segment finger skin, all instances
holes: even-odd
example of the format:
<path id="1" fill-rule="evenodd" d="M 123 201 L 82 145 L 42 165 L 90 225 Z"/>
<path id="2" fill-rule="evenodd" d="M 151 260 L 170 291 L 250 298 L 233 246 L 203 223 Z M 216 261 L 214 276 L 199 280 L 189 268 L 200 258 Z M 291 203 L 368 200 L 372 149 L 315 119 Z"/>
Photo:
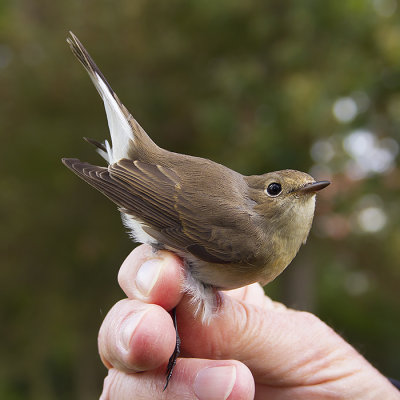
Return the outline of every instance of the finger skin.
<path id="1" fill-rule="evenodd" d="M 264 290 L 259 283 L 255 283 L 237 289 L 221 292 L 226 295 L 236 300 L 250 304 L 267 309 L 286 309 L 286 306 L 281 303 L 273 301 L 267 296 L 265 294 Z"/>
<path id="2" fill-rule="evenodd" d="M 221 309 L 209 325 L 203 325 L 194 315 L 193 306 L 186 295 L 178 308 L 178 327 L 182 341 L 182 355 L 192 357 L 246 360 L 256 377 L 266 384 L 282 371 L 290 384 L 301 376 L 300 372 L 296 378 L 292 373 L 286 374 L 285 367 L 285 355 L 291 352 L 293 342 L 298 340 L 296 333 L 300 327 L 310 328 L 311 321 L 303 321 L 309 316 L 323 335 L 330 335 L 334 332 L 309 314 L 288 310 L 283 306 L 273 302 L 265 295 L 259 284 L 224 293 Z M 182 264 L 179 258 L 167 251 L 155 252 L 150 247 L 143 245 L 134 250 L 124 262 L 119 275 L 119 281 L 128 297 L 156 303 L 167 308 L 175 307 L 182 298 L 181 290 L 179 286 L 182 280 Z M 107 366 L 107 361 L 120 362 L 119 368 L 126 371 L 149 367 L 138 362 L 142 353 L 141 349 L 132 350 L 136 357 L 122 358 L 118 347 L 109 345 L 105 347 L 106 340 L 99 341 L 100 352 Z M 148 296 L 143 299 L 135 284 L 138 272 L 142 264 L 150 260 L 158 260 L 162 265 L 161 272 L 157 272 L 157 280 Z M 159 364 L 164 355 L 166 363 L 173 349 L 170 344 L 171 339 L 169 336 L 166 341 L 168 349 L 157 353 L 154 358 Z M 160 343 L 156 329 L 148 334 L 153 337 L 153 343 Z M 293 332 L 284 340 L 278 340 L 280 332 Z M 315 348 L 312 338 L 308 344 L 311 348 Z M 104 326 L 115 324 L 106 320 Z M 308 353 L 306 344 L 303 353 Z M 152 323 L 153 319 L 149 319 L 148 324 Z"/>
<path id="3" fill-rule="evenodd" d="M 310 359 L 326 360 L 330 355 L 333 348 L 339 347 L 344 353 L 351 352 L 352 348 L 348 345 L 328 327 L 311 314 L 292 310 L 266 309 L 232 299 L 225 295 L 223 299 L 221 309 L 210 325 L 204 325 L 199 321 L 191 316 L 191 308 L 190 299 L 184 299 L 179 306 L 177 315 L 180 322 L 180 332 L 182 339 L 182 351 L 185 356 L 245 360 L 257 381 L 266 384 L 274 384 L 278 381 L 286 385 L 295 385 L 304 383 L 315 384 L 320 380 L 330 378 L 326 376 L 321 377 L 316 364 L 314 373 L 308 377 L 309 381 L 305 382 L 304 364 Z M 294 359 L 294 347 L 301 356 L 298 360 Z"/>
<path id="4" fill-rule="evenodd" d="M 256 382 L 256 399 L 269 398 L 279 400 L 293 399 L 306 400 L 324 398 L 347 399 L 373 399 L 377 398 L 396 399 L 400 397 L 391 384 L 354 349 L 329 327 L 312 314 L 278 307 L 268 308 L 257 307 L 252 304 L 246 304 L 226 296 L 222 300 L 222 308 L 210 325 L 203 325 L 191 316 L 193 306 L 186 296 L 177 308 L 182 342 L 182 352 L 185 356 L 218 359 L 234 359 L 244 361 L 251 371 Z"/>
<path id="5" fill-rule="evenodd" d="M 179 303 L 182 298 L 182 284 L 184 277 L 183 262 L 179 257 L 172 253 L 164 250 L 154 251 L 150 245 L 141 245 L 134 249 L 122 264 L 118 276 L 118 282 L 129 299 L 137 299 L 147 303 L 157 304 L 167 310 L 170 310 Z M 143 293 L 138 277 L 142 266 L 145 270 L 147 264 L 148 273 L 141 274 L 152 280 L 154 285 L 149 293 Z M 148 277 L 149 274 L 157 275 Z"/>
<path id="6" fill-rule="evenodd" d="M 121 269 L 119 280 L 123 289 L 130 299 L 139 299 L 134 307 L 140 308 L 153 302 L 167 309 L 173 308 L 179 303 L 177 310 L 179 331 L 182 341 L 182 355 L 188 357 L 242 360 L 250 369 L 256 381 L 256 398 L 286 399 L 290 398 L 309 399 L 331 395 L 335 398 L 364 398 L 363 393 L 373 393 L 376 398 L 395 398 L 393 386 L 346 342 L 330 328 L 312 314 L 291 310 L 264 297 L 258 284 L 222 295 L 222 302 L 218 313 L 209 325 L 204 325 L 194 315 L 194 308 L 188 296 L 182 296 L 181 289 L 183 274 L 181 259 L 167 252 L 153 252 L 145 246 L 141 246 L 128 257 Z M 147 370 L 144 374 L 125 375 L 138 382 L 139 389 L 149 376 L 152 383 L 155 371 L 147 371 L 168 360 L 175 343 L 175 333 L 169 315 L 159 307 L 155 306 L 145 315 L 136 329 L 129 346 L 128 357 L 115 344 L 119 325 L 111 319 L 103 324 L 112 332 L 98 342 L 104 363 L 109 366 L 114 365 L 121 371 Z M 144 294 L 138 288 L 143 280 L 138 278 L 149 274 L 140 274 L 143 262 L 157 260 L 147 271 L 156 271 L 156 278 L 152 280 L 151 290 Z M 158 327 L 144 330 L 145 334 L 140 333 L 143 327 Z M 116 315 L 124 315 L 124 311 L 118 310 Z M 342 397 L 339 393 L 346 393 L 351 397 Z M 156 397 L 157 398 L 183 398 L 179 397 Z M 167 331 L 166 340 L 162 339 Z M 114 317 L 118 322 L 121 317 Z"/>
<path id="7" fill-rule="evenodd" d="M 136 300 L 124 299 L 115 304 L 106 317 L 101 326 L 98 337 L 98 346 L 101 359 L 107 368 L 115 367 L 122 371 L 142 371 L 154 369 L 166 363 L 174 349 L 176 337 L 172 320 L 169 314 L 159 306 L 140 302 Z"/>
<path id="8" fill-rule="evenodd" d="M 165 381 L 165 371 L 161 369 L 140 373 L 128 374 L 115 369 L 111 369 L 108 376 L 105 381 L 103 391 L 100 400 L 122 400 L 126 399 L 149 400 L 158 399 L 167 400 L 198 399 L 199 391 L 199 382 L 196 381 L 200 375 L 201 371 L 215 367 L 234 367 L 235 372 L 234 380 L 231 385 L 227 385 L 227 397 L 213 397 L 213 399 L 230 400 L 253 400 L 254 396 L 254 380 L 248 368 L 243 364 L 235 360 L 221 361 L 194 359 L 179 359 L 174 370 L 174 374 L 167 389 L 163 393 L 163 388 Z M 221 382 L 211 380 L 208 384 L 215 392 L 219 391 L 217 387 Z M 207 383 L 202 380 L 201 385 L 207 386 Z"/>

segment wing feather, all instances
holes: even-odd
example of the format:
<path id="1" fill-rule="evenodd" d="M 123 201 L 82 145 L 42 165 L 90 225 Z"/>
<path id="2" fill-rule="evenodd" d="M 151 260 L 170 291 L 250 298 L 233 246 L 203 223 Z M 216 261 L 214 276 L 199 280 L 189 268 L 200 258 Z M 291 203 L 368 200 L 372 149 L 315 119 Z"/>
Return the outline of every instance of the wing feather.
<path id="1" fill-rule="evenodd" d="M 217 226 L 207 223 L 207 215 L 191 208 L 187 195 L 181 188 L 181 183 L 177 174 L 172 168 L 162 167 L 138 161 L 132 161 L 124 159 L 107 167 L 109 168 L 95 166 L 77 159 L 63 159 L 63 163 L 80 177 L 101 192 L 118 205 L 121 211 L 142 222 L 144 231 L 161 243 L 182 252 L 189 252 L 204 261 L 218 263 L 226 263 L 241 262 L 240 247 L 232 245 L 232 227 L 227 226 Z"/>

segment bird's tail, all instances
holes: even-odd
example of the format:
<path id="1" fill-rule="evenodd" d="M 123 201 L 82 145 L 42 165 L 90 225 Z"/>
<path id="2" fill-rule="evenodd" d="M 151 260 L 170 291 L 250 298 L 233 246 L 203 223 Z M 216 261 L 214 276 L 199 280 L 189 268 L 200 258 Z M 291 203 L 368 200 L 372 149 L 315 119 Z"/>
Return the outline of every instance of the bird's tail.
<path id="1" fill-rule="evenodd" d="M 143 128 L 139 125 L 119 99 L 85 48 L 74 34 L 71 31 L 67 41 L 72 51 L 87 71 L 102 99 L 105 107 L 111 138 L 111 147 L 108 141 L 105 141 L 103 148 L 99 147 L 98 151 L 109 163 L 113 163 L 123 158 L 129 158 L 129 153 L 133 151 L 138 140 L 149 139 Z"/>

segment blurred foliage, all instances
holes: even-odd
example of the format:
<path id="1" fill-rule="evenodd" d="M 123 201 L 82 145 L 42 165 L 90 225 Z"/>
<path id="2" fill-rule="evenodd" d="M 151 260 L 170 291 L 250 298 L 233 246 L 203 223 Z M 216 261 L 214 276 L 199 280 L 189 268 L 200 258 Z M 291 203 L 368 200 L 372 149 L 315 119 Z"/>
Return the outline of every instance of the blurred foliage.
<path id="1" fill-rule="evenodd" d="M 116 279 L 119 264 L 134 246 L 125 233 L 114 205 L 70 173 L 60 162 L 61 156 L 76 157 L 96 163 L 101 162 L 91 147 L 80 140 L 83 135 L 102 140 L 108 136 L 104 110 L 93 85 L 64 42 L 69 29 L 73 31 L 87 47 L 121 99 L 156 142 L 167 149 L 207 157 L 250 175 L 287 167 L 304 170 L 333 180 L 333 185 L 319 196 L 316 220 L 308 242 L 289 268 L 265 290 L 274 298 L 314 312 L 341 333 L 383 373 L 399 378 L 399 321 L 400 173 L 396 159 L 400 137 L 400 4 L 395 0 L 302 1 L 176 0 L 120 0 L 20 1 L 0 0 L 0 59 L 1 207 L 2 213 L 1 250 L 0 397 L 6 399 L 86 399 L 98 397 L 106 371 L 97 356 L 96 335 L 101 322 L 111 305 L 123 296 Z"/>

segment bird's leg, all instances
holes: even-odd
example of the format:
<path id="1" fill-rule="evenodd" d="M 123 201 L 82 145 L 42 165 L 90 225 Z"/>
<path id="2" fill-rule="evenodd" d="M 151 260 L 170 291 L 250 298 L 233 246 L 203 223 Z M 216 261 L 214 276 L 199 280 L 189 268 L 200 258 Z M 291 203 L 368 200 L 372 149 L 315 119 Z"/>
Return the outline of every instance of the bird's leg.
<path id="1" fill-rule="evenodd" d="M 170 358 L 167 366 L 166 375 L 166 383 L 163 390 L 164 392 L 167 387 L 171 378 L 173 371 L 174 368 L 176 364 L 176 361 L 180 354 L 180 350 L 181 340 L 178 331 L 177 322 L 176 311 L 176 307 L 174 307 L 171 312 L 176 333 L 176 345 L 174 350 Z"/>

